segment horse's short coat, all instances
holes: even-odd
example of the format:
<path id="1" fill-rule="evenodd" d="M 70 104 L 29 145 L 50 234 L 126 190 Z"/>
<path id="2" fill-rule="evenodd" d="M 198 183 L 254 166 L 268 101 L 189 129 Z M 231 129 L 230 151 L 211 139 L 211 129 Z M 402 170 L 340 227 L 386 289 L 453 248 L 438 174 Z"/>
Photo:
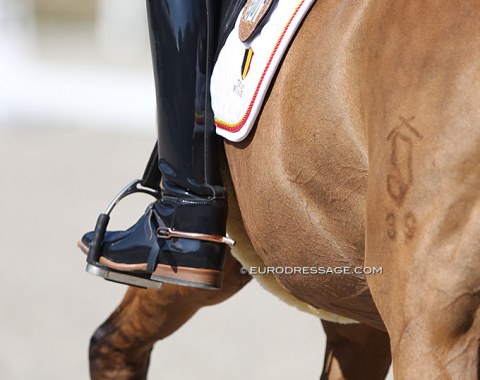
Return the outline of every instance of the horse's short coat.
<path id="1" fill-rule="evenodd" d="M 261 260 L 268 266 L 327 266 L 362 265 L 383 267 L 383 274 L 368 276 L 277 276 L 278 284 L 304 303 L 361 322 L 356 325 L 324 324 L 328 339 L 324 378 L 383 379 L 393 354 L 395 379 L 477 379 L 479 375 L 480 303 L 480 33 L 480 2 L 469 0 L 458 2 L 373 0 L 369 1 L 318 0 L 292 44 L 273 85 L 254 134 L 245 143 L 226 145 L 229 166 L 245 227 Z M 148 364 L 148 354 L 154 342 L 172 333 L 201 306 L 222 301 L 248 282 L 248 276 L 239 274 L 239 264 L 229 257 L 224 291 L 214 293 L 195 289 L 167 286 L 161 291 L 130 290 L 117 312 L 96 332 L 91 347 L 91 369 L 94 378 L 143 378 Z"/>

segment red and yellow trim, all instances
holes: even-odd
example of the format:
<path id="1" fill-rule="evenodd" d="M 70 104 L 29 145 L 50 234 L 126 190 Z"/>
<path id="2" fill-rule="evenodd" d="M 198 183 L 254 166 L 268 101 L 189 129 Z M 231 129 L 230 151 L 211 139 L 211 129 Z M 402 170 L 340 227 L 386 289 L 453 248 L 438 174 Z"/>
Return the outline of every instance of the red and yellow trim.
<path id="1" fill-rule="evenodd" d="M 236 123 L 229 123 L 220 119 L 215 117 L 215 123 L 216 127 L 226 130 L 230 132 L 238 132 L 245 124 L 250 114 L 254 104 L 255 100 L 257 97 L 262 83 L 265 78 L 267 71 L 270 66 L 273 59 L 277 51 L 279 46 L 298 11 L 301 7 L 304 4 L 305 0 L 303 0 L 296 8 L 286 25 L 281 34 L 275 45 L 264 70 L 262 74 L 253 96 L 250 102 L 246 112 L 240 121 Z M 242 71 L 242 79 L 243 77 L 243 69 Z M 253 56 L 253 50 L 252 53 Z"/>

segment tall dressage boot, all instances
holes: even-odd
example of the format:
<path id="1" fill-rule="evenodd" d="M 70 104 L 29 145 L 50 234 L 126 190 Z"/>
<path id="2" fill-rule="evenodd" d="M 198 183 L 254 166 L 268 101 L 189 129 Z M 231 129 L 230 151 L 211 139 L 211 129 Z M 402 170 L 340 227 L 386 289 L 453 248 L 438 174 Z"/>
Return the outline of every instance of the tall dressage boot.
<path id="1" fill-rule="evenodd" d="M 158 191 L 142 187 L 139 181 L 133 183 L 116 198 L 106 213 L 101 215 L 94 231 L 84 235 L 79 245 L 84 251 L 88 251 L 87 271 L 113 281 L 144 287 L 160 287 L 162 282 L 213 289 L 221 288 L 226 244 L 234 244 L 231 240 L 225 237 L 227 211 L 226 194 L 222 186 L 216 156 L 217 146 L 208 90 L 216 44 L 215 37 L 215 0 L 147 0 L 147 5 L 156 89 L 158 120 L 158 158 L 153 154 L 153 172 L 158 168 L 161 181 Z M 148 207 L 144 215 L 127 231 L 105 232 L 109 212 L 123 195 L 142 190 L 155 196 L 157 200 Z"/>

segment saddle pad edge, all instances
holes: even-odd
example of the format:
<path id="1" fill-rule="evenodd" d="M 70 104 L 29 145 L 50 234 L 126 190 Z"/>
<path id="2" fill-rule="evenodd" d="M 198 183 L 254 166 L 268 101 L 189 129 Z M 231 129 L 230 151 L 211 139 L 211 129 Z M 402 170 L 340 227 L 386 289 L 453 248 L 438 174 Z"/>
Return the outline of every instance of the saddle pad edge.
<path id="1" fill-rule="evenodd" d="M 215 114 L 216 133 L 232 142 L 239 142 L 245 139 L 253 128 L 257 117 L 267 93 L 271 82 L 288 47 L 293 37 L 301 23 L 315 1 L 316 0 L 302 0 L 297 6 L 284 28 L 275 45 L 264 70 L 257 85 L 248 107 L 242 118 L 237 123 L 230 123 L 222 120 Z M 231 32 L 236 34 L 236 28 Z"/>

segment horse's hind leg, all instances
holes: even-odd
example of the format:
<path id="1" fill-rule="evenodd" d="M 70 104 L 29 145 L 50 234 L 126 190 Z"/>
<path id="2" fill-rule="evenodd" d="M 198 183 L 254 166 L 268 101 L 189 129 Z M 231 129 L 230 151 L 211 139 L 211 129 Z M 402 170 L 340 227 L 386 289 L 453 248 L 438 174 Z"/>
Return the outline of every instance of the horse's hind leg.
<path id="1" fill-rule="evenodd" d="M 233 295 L 249 281 L 250 277 L 240 273 L 240 264 L 228 254 L 225 266 L 225 277 L 223 288 L 217 291 L 185 287 L 166 284 L 161 290 L 129 288 L 122 302 L 115 312 L 97 329 L 91 340 L 89 353 L 91 378 L 106 380 L 111 379 L 120 380 L 145 379 L 148 367 L 151 349 L 156 341 L 170 335 L 185 323 L 197 310 L 203 306 L 219 303 Z"/>
<path id="2" fill-rule="evenodd" d="M 391 361 L 390 346 L 388 334 L 374 328 L 361 324 L 340 324 L 321 320 L 327 337 L 327 344 L 323 369 L 321 380 L 359 379 L 380 380 L 384 379 L 389 369 Z"/>

